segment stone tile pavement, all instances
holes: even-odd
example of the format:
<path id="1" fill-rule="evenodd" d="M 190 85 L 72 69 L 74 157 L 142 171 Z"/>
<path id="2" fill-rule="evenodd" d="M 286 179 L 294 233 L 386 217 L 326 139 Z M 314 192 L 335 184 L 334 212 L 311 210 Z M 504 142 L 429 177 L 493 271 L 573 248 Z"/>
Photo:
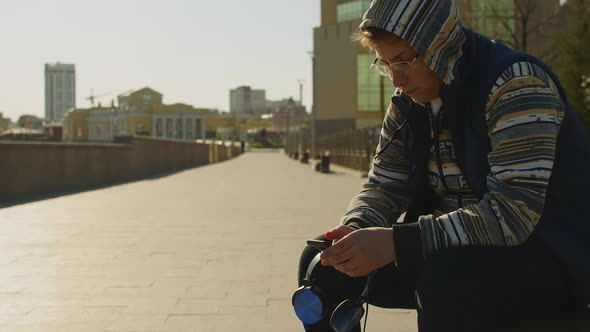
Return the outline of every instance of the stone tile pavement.
<path id="1" fill-rule="evenodd" d="M 293 313 L 290 298 L 295 287 L 298 257 L 306 239 L 337 224 L 351 197 L 359 190 L 363 180 L 344 171 L 328 175 L 315 173 L 310 165 L 303 165 L 279 153 L 252 152 L 230 161 L 184 171 L 165 177 L 151 179 L 0 209 L 0 331 L 164 332 L 175 331 L 215 332 L 234 331 L 301 331 L 300 325 Z M 384 331 L 408 332 L 417 330 L 415 313 L 407 310 L 385 310 L 371 307 L 367 329 L 371 332 Z"/>

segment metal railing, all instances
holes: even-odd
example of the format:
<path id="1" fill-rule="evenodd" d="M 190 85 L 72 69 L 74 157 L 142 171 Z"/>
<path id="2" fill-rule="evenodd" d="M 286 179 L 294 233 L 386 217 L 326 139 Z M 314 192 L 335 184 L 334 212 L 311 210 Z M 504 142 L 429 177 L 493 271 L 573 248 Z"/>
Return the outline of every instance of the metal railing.
<path id="1" fill-rule="evenodd" d="M 317 155 L 311 157 L 317 158 L 327 152 L 329 152 L 331 163 L 363 172 L 368 172 L 371 167 L 373 158 L 375 153 L 380 131 L 380 127 L 372 127 L 374 128 L 350 129 L 346 130 L 329 135 L 318 137 L 316 151 Z M 298 132 L 293 132 L 288 135 L 285 150 L 286 154 L 292 156 L 297 152 L 300 157 L 303 152 L 311 150 L 311 132 L 307 127 Z"/>

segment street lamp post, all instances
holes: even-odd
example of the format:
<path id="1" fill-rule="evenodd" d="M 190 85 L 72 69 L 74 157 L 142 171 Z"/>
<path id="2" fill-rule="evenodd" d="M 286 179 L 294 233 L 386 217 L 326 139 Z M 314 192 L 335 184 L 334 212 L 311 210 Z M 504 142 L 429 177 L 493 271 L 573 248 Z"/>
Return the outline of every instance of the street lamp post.
<path id="1" fill-rule="evenodd" d="M 292 98 L 290 98 L 287 103 L 286 111 L 287 123 L 286 143 L 288 152 L 290 153 L 292 152 L 290 136 L 290 127 L 291 117 L 293 106 L 294 103 Z"/>
<path id="2" fill-rule="evenodd" d="M 319 53 L 316 51 L 311 51 L 307 53 L 310 55 L 312 62 L 312 102 L 310 118 L 311 122 L 311 155 L 315 158 L 317 151 L 316 123 L 316 80 L 316 55 Z"/>
<path id="3" fill-rule="evenodd" d="M 296 110 L 295 115 L 295 121 L 297 124 L 298 128 L 297 151 L 301 156 L 304 151 L 303 150 L 303 120 L 302 115 L 304 111 L 303 105 L 302 102 L 302 95 L 304 79 L 298 79 L 299 87 L 299 109 Z"/>

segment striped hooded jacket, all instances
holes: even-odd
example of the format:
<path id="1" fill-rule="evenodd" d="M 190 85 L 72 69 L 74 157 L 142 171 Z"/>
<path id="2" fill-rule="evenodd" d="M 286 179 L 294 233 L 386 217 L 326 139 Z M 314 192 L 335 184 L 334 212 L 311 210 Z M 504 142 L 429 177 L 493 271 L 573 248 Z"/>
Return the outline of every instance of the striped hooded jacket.
<path id="1" fill-rule="evenodd" d="M 376 153 L 367 183 L 359 194 L 353 198 L 342 222 L 350 225 L 393 227 L 398 264 L 418 263 L 433 252 L 442 248 L 474 245 L 497 246 L 513 246 L 521 244 L 532 236 L 537 236 L 552 249 L 566 263 L 583 305 L 590 303 L 590 222 L 584 207 L 590 200 L 590 146 L 567 101 L 567 97 L 557 78 L 543 63 L 529 55 L 512 50 L 461 27 L 457 6 L 450 0 L 406 0 L 394 1 L 374 0 L 364 16 L 360 28 L 375 27 L 390 31 L 408 42 L 421 56 L 427 65 L 444 80 L 440 93 L 441 100 L 424 106 L 416 104 L 407 96 L 399 92 L 393 97 L 383 124 Z M 418 219 L 416 223 L 397 224 L 396 220 L 404 211 Z"/>

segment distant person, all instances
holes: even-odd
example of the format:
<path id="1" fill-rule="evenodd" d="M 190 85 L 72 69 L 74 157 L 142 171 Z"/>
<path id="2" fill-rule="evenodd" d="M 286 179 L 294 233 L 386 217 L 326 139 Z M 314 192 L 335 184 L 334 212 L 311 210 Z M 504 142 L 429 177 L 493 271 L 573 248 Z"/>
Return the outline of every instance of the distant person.
<path id="1" fill-rule="evenodd" d="M 590 311 L 590 144 L 569 104 L 563 87 L 547 65 L 530 55 L 516 51 L 462 27 L 457 6 L 452 0 L 374 0 L 364 15 L 356 41 L 374 52 L 376 57 L 371 69 L 390 78 L 396 89 L 385 118 L 368 182 L 352 200 L 338 227 L 333 228 L 319 238 L 333 240 L 332 246 L 322 252 L 314 278 L 304 279 L 319 250 L 309 246 L 302 253 L 299 270 L 299 286 L 313 286 L 306 295 L 293 299 L 315 305 L 310 292 L 318 293 L 323 306 L 318 321 L 304 323 L 306 331 L 331 331 L 330 317 L 336 306 L 347 299 L 353 299 L 352 306 L 361 304 L 359 297 L 362 291 L 372 305 L 391 308 L 412 308 L 417 310 L 419 331 L 483 331 L 503 327 L 521 331 L 540 322 L 584 322 Z M 358 318 L 351 314 L 355 330 L 359 331 Z M 405 211 L 404 223 L 395 223 Z"/>

